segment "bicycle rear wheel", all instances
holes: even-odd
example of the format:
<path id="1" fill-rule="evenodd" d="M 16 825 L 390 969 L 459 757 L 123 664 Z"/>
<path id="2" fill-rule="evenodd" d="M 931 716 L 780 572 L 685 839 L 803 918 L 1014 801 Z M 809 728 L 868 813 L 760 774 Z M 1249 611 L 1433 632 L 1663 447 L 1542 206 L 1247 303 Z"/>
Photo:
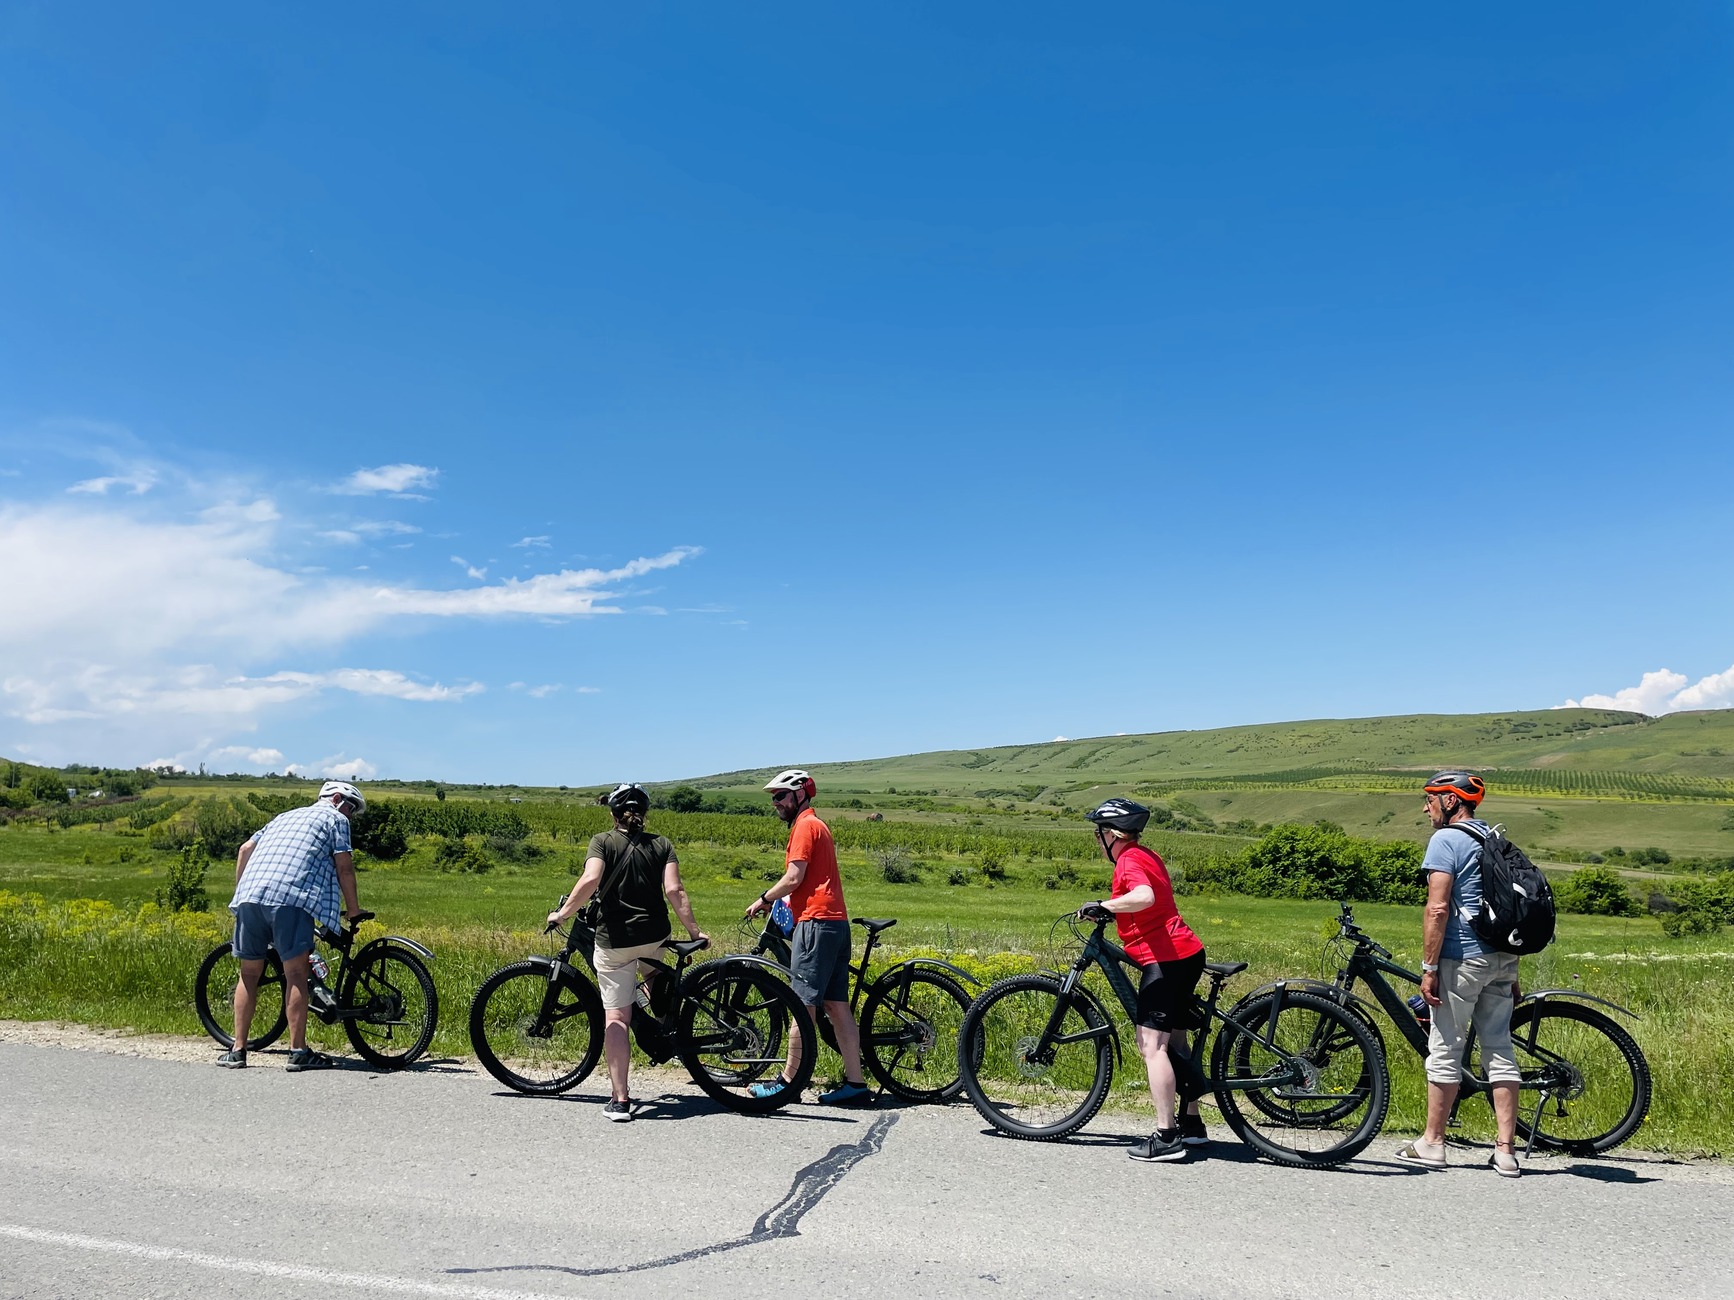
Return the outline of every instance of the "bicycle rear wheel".
<path id="1" fill-rule="evenodd" d="M 811 1079 L 817 1057 L 816 1034 L 808 1012 L 788 985 L 764 968 L 724 958 L 685 975 L 677 1029 L 679 1058 L 701 1090 L 724 1106 L 743 1113 L 768 1113 L 798 1099 Z M 797 1026 L 800 1040 L 795 1074 L 788 1084 L 767 1097 L 754 1097 L 750 1088 L 756 1080 L 774 1081 L 785 1067 L 785 1038 Z"/>
<path id="2" fill-rule="evenodd" d="M 1336 1165 L 1353 1158 L 1371 1142 L 1383 1124 L 1389 1102 L 1388 1065 L 1375 1037 L 1360 1018 L 1320 995 L 1297 990 L 1278 989 L 1244 1000 L 1230 1012 L 1212 1051 L 1212 1072 L 1218 1105 L 1226 1122 L 1244 1142 L 1271 1160 L 1295 1167 Z"/>
<path id="3" fill-rule="evenodd" d="M 231 942 L 223 942 L 204 958 L 195 978 L 194 999 L 199 1020 L 209 1035 L 224 1048 L 233 1047 L 233 997 L 239 979 L 240 967 Z M 248 1050 L 263 1050 L 277 1041 L 287 1029 L 285 1001 L 286 985 L 281 963 L 275 951 L 268 951 L 265 968 L 261 975 L 247 1046 Z"/>
<path id="4" fill-rule="evenodd" d="M 373 948 L 347 970 L 340 1000 L 343 1010 L 357 1012 L 342 1021 L 350 1042 L 363 1058 L 381 1068 L 404 1068 L 425 1053 L 436 1029 L 438 1007 L 437 992 L 431 975 L 418 957 L 398 947 Z"/>
<path id="5" fill-rule="evenodd" d="M 978 997 L 970 1007 L 960 1031 L 958 1065 L 962 1084 L 979 1113 L 995 1128 L 1011 1136 L 1033 1140 L 1056 1140 L 1080 1129 L 1099 1110 L 1108 1093 L 1114 1066 L 1113 1030 L 1088 1001 L 1074 997 L 1066 1003 L 1054 1034 L 1047 1034 L 1061 1008 L 1061 982 L 1045 975 L 1021 975 L 998 981 Z"/>
<path id="6" fill-rule="evenodd" d="M 595 1068 L 602 1054 L 604 1015 L 595 985 L 569 972 L 560 972 L 551 985 L 549 967 L 542 962 L 520 961 L 493 972 L 480 986 L 470 1007 L 469 1028 L 472 1047 L 484 1068 L 500 1083 L 529 1095 L 553 1095 L 565 1092 L 584 1080 Z"/>
<path id="7" fill-rule="evenodd" d="M 860 1043 L 866 1066 L 882 1085 L 902 1099 L 915 1102 L 940 1102 L 955 1099 L 963 1089 L 958 1070 L 958 1040 L 971 1001 L 957 981 L 940 971 L 902 965 L 889 970 L 876 981 L 863 1006 Z"/>
<path id="8" fill-rule="evenodd" d="M 1520 1008 L 1513 1018 L 1512 1032 L 1515 1054 L 1524 1082 L 1519 1102 L 1518 1139 L 1527 1141 L 1533 1126 L 1535 1145 L 1586 1156 L 1609 1150 L 1630 1138 L 1644 1122 L 1652 1096 L 1652 1080 L 1647 1061 L 1633 1037 L 1611 1017 L 1583 1004 L 1543 1000 Z M 1547 1086 L 1548 1096 L 1537 1117 L 1535 1106 L 1541 1099 L 1536 1085 Z"/>

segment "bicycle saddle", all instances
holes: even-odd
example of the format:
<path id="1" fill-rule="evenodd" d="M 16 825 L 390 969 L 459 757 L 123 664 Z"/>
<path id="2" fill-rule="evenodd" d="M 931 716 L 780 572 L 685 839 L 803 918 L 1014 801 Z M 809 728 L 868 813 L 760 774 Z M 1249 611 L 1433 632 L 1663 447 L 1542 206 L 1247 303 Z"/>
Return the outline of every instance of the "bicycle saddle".
<path id="1" fill-rule="evenodd" d="M 871 934 L 876 934 L 897 924 L 896 918 L 884 919 L 854 918 L 854 924 L 864 927 Z"/>
<path id="2" fill-rule="evenodd" d="M 709 939 L 678 941 L 671 938 L 663 942 L 662 947 L 673 952 L 682 957 L 691 956 L 709 947 Z"/>
<path id="3" fill-rule="evenodd" d="M 1206 961 L 1205 969 L 1218 979 L 1225 979 L 1246 969 L 1249 964 L 1244 961 L 1225 963 L 1217 963 Z"/>

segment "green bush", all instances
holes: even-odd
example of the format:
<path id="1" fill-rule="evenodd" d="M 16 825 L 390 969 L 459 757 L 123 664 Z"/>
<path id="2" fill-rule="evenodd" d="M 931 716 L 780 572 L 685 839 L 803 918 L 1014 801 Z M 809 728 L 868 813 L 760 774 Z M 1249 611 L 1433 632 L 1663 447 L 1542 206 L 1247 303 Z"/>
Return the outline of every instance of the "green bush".
<path id="1" fill-rule="evenodd" d="M 1413 906 L 1423 901 L 1426 893 L 1417 876 L 1423 853 L 1421 846 L 1407 841 L 1380 841 L 1350 836 L 1332 825 L 1278 825 L 1243 852 L 1193 865 L 1188 874 L 1192 886 L 1263 897 L 1380 902 Z"/>
<path id="2" fill-rule="evenodd" d="M 868 858 L 880 872 L 887 884 L 918 884 L 921 878 L 919 870 L 909 850 L 899 845 L 871 851 Z"/>
<path id="3" fill-rule="evenodd" d="M 156 892 L 155 901 L 161 909 L 171 912 L 207 912 L 210 906 L 204 880 L 210 861 L 199 845 L 183 848 L 178 858 L 170 863 L 167 887 Z"/>
<path id="4" fill-rule="evenodd" d="M 23 787 L 34 802 L 43 803 L 69 803 L 65 779 L 57 773 L 42 771 L 31 776 Z"/>
<path id="5" fill-rule="evenodd" d="M 1734 923 L 1734 871 L 1724 871 L 1713 875 L 1691 876 L 1669 882 L 1664 888 L 1665 897 L 1676 910 L 1661 914 L 1660 921 L 1664 933 L 1672 937 L 1690 934 L 1708 934 L 1717 932 L 1723 924 Z"/>
<path id="6" fill-rule="evenodd" d="M 236 801 L 225 798 L 213 798 L 201 802 L 194 811 L 192 827 L 197 840 L 212 857 L 219 859 L 233 859 L 240 847 L 266 820 L 256 811 L 249 814 Z"/>
<path id="7" fill-rule="evenodd" d="M 1586 866 L 1574 872 L 1554 890 L 1556 906 L 1560 911 L 1588 915 L 1619 916 L 1637 916 L 1644 910 L 1640 901 L 1629 892 L 1620 876 L 1610 868 L 1598 866 Z"/>

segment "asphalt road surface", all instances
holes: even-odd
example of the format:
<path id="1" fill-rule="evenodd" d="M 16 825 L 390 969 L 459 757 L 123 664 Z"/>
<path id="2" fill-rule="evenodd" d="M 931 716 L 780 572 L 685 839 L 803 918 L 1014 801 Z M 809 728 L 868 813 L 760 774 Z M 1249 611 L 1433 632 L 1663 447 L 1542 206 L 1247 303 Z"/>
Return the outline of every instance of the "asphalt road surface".
<path id="1" fill-rule="evenodd" d="M 0 1297 L 222 1296 L 341 1300 L 370 1294 L 504 1300 L 538 1297 L 923 1296 L 1425 1297 L 1429 1299 L 1734 1295 L 1734 1173 L 1726 1165 L 1537 1157 L 1522 1180 L 1497 1179 L 1474 1150 L 1446 1174 L 1410 1170 L 1386 1158 L 1399 1139 L 1381 1137 L 1366 1159 L 1340 1171 L 1296 1171 L 1258 1162 L 1229 1137 L 1187 1164 L 1144 1166 L 1124 1156 L 1142 1117 L 1100 1117 L 1071 1143 L 1034 1144 L 990 1136 L 969 1106 L 841 1111 L 808 1103 L 766 1119 L 725 1114 L 673 1073 L 640 1081 L 641 1117 L 629 1126 L 604 1123 L 594 1080 L 564 1099 L 519 1098 L 462 1062 L 436 1062 L 397 1076 L 351 1067 L 289 1076 L 274 1055 L 240 1073 L 197 1060 L 164 1060 L 0 1041 Z"/>

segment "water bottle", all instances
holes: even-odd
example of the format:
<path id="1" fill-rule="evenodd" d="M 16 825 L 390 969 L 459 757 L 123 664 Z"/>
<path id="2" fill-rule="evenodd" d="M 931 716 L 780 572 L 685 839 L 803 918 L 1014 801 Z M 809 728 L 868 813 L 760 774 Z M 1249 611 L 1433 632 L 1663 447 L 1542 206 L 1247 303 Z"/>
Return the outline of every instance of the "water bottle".
<path id="1" fill-rule="evenodd" d="M 1430 1029 L 1431 1017 L 1430 1009 L 1421 995 L 1417 994 L 1407 999 L 1407 1004 L 1413 1013 L 1420 1026 L 1425 1029 Z"/>
<path id="2" fill-rule="evenodd" d="M 329 978 L 329 967 L 325 960 L 316 952 L 312 952 L 309 958 L 313 978 L 321 983 Z"/>
<path id="3" fill-rule="evenodd" d="M 335 996 L 325 983 L 330 974 L 328 965 L 320 955 L 315 952 L 310 955 L 310 978 L 309 1001 L 316 1012 L 323 1015 L 329 1015 L 336 1010 L 337 1001 Z"/>

